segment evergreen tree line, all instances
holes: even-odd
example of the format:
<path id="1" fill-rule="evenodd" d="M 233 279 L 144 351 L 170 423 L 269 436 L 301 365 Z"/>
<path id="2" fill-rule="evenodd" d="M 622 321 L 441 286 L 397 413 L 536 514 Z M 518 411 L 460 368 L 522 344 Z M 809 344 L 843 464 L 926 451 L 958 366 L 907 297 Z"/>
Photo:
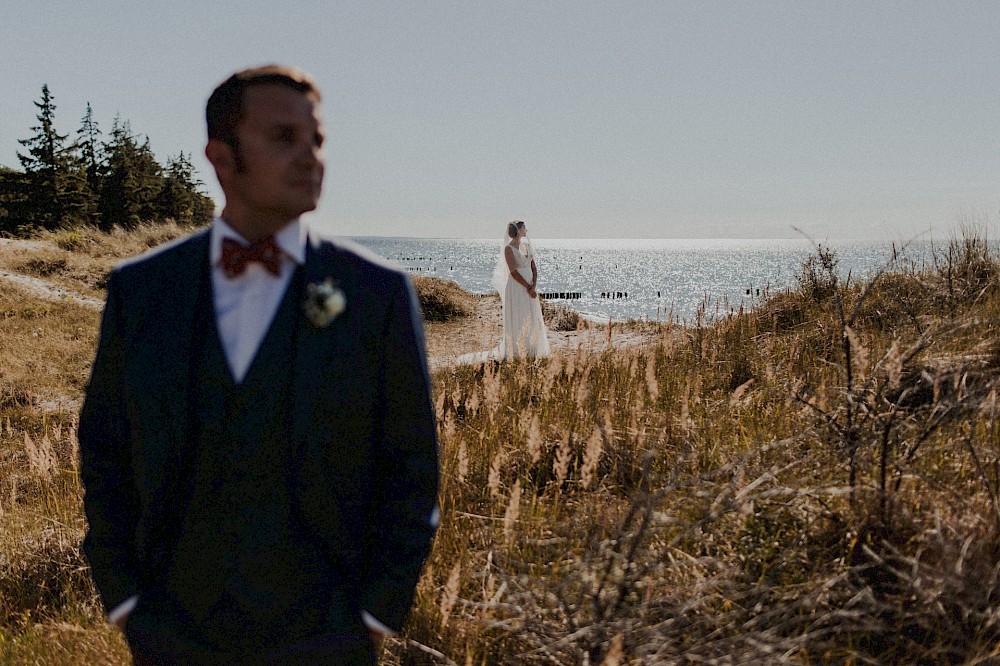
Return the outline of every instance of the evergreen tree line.
<path id="1" fill-rule="evenodd" d="M 34 230 L 69 228 L 89 224 L 105 229 L 116 227 L 131 228 L 143 222 L 172 220 L 185 225 L 207 224 L 213 216 L 214 202 L 202 192 L 203 183 L 197 179 L 189 154 L 180 153 L 162 165 L 155 159 L 147 137 L 142 141 L 132 133 L 129 123 L 116 117 L 109 136 L 104 140 L 89 103 L 73 141 L 56 130 L 54 101 L 47 85 L 43 85 L 41 100 L 36 102 L 38 125 L 31 127 L 32 137 L 18 141 L 26 150 L 18 153 L 22 171 L 0 166 L 0 233 L 24 235 Z"/>

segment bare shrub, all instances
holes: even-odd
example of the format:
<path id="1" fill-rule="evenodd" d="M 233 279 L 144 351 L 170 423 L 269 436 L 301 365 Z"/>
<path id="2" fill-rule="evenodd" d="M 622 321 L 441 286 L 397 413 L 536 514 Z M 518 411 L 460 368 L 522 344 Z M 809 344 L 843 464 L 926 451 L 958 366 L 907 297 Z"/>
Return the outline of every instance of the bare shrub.
<path id="1" fill-rule="evenodd" d="M 835 251 L 831 248 L 817 243 L 815 252 L 809 255 L 801 265 L 800 270 L 796 278 L 800 291 L 809 298 L 816 302 L 822 302 L 833 296 L 836 291 L 838 283 L 837 268 L 839 261 Z"/>
<path id="2" fill-rule="evenodd" d="M 544 319 L 548 328 L 554 331 L 574 331 L 578 329 L 583 322 L 583 318 L 574 310 L 560 304 L 552 303 L 542 298 L 541 303 Z"/>

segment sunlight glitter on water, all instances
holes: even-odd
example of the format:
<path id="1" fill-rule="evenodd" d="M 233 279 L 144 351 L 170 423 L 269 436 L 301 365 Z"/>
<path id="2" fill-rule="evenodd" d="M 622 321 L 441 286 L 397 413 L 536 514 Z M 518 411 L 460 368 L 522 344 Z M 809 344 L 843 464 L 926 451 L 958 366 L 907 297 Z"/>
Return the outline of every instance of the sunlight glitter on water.
<path id="1" fill-rule="evenodd" d="M 808 240 L 541 239 L 533 239 L 539 273 L 539 291 L 543 293 L 580 293 L 580 299 L 556 300 L 595 320 L 648 319 L 666 321 L 672 313 L 675 320 L 693 321 L 701 304 L 707 301 L 709 315 L 723 314 L 741 307 L 751 307 L 766 295 L 795 285 L 802 264 L 816 249 Z M 411 274 L 451 279 L 470 292 L 481 294 L 492 293 L 489 281 L 500 247 L 499 240 L 367 237 L 352 239 L 405 268 Z M 826 243 L 837 252 L 840 276 L 862 277 L 886 266 L 893 252 L 890 243 L 863 241 L 833 241 Z M 929 247 L 910 248 L 910 256 L 926 257 Z"/>

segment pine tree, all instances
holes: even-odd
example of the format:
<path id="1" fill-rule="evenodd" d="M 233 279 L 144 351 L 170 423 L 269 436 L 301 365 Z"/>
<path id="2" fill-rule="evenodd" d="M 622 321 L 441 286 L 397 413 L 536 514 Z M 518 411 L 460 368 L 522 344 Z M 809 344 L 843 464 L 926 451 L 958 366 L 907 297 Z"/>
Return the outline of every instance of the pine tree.
<path id="1" fill-rule="evenodd" d="M 21 231 L 20 227 L 23 223 L 26 194 L 28 190 L 25 173 L 6 167 L 0 166 L 0 236 L 15 236 L 20 235 Z"/>
<path id="2" fill-rule="evenodd" d="M 94 119 L 91 104 L 87 102 L 85 114 L 81 122 L 81 126 L 77 133 L 76 147 L 85 170 L 88 184 L 95 194 L 101 190 L 101 172 L 102 150 L 100 143 L 101 132 L 97 123 Z"/>
<path id="3" fill-rule="evenodd" d="M 158 201 L 160 218 L 175 220 L 178 224 L 189 225 L 198 225 L 207 224 L 211 219 L 214 212 L 214 202 L 201 192 L 202 183 L 196 179 L 194 169 L 189 157 L 182 152 L 175 158 L 168 159 L 162 188 Z"/>
<path id="4" fill-rule="evenodd" d="M 192 215 L 192 224 L 196 226 L 201 226 L 209 224 L 212 220 L 215 214 L 215 204 L 214 200 L 202 191 L 203 183 L 196 179 L 193 183 L 195 190 L 195 197 Z"/>
<path id="5" fill-rule="evenodd" d="M 58 226 L 69 228 L 85 224 L 99 224 L 98 199 L 97 193 L 93 190 L 87 177 L 86 163 L 73 150 L 66 155 L 67 167 L 64 178 L 62 191 L 58 202 L 60 221 Z"/>
<path id="6" fill-rule="evenodd" d="M 47 85 L 42 86 L 42 100 L 34 103 L 40 112 L 37 117 L 39 124 L 30 128 L 36 134 L 28 139 L 18 140 L 20 144 L 28 149 L 27 154 L 17 153 L 24 171 L 23 190 L 20 195 L 20 208 L 16 213 L 22 225 L 46 228 L 66 227 L 96 221 L 96 199 L 87 182 L 85 173 L 76 154 L 75 146 L 65 146 L 67 135 L 58 133 L 55 127 L 55 103 Z"/>
<path id="7" fill-rule="evenodd" d="M 159 217 L 158 213 L 157 200 L 163 185 L 162 168 L 155 160 L 147 138 L 141 146 L 131 131 L 129 123 L 116 117 L 112 127 L 110 140 L 104 144 L 105 160 L 99 206 L 102 227 L 107 228 L 115 226 L 130 228 Z"/>
<path id="8" fill-rule="evenodd" d="M 67 137 L 58 133 L 54 127 L 55 105 L 47 84 L 43 84 L 41 101 L 33 103 L 39 110 L 37 117 L 39 124 L 30 128 L 36 134 L 28 139 L 19 140 L 20 144 L 29 150 L 26 155 L 18 152 L 18 158 L 27 177 L 28 190 L 25 194 L 24 206 L 21 212 L 25 223 L 49 229 L 58 223 L 59 210 L 58 201 L 61 189 L 60 176 L 60 157 L 64 152 L 64 142 Z"/>
<path id="9" fill-rule="evenodd" d="M 54 114 L 56 107 L 47 84 L 42 84 L 42 101 L 34 103 L 40 114 L 36 117 L 40 124 L 29 128 L 37 134 L 29 139 L 19 140 L 20 144 L 28 149 L 28 155 L 18 153 L 19 160 L 26 173 L 47 174 L 51 176 L 57 169 L 59 156 L 64 150 L 64 142 L 68 135 L 59 135 L 54 128 Z"/>
<path id="10" fill-rule="evenodd" d="M 141 144 L 127 123 L 116 116 L 109 139 L 104 143 L 89 101 L 73 144 L 66 146 L 67 135 L 59 134 L 55 127 L 55 103 L 48 86 L 43 84 L 41 99 L 36 102 L 38 124 L 30 128 L 35 134 L 18 142 L 28 150 L 17 154 L 24 171 L 0 167 L 0 234 L 23 235 L 40 228 L 72 227 L 83 224 L 97 224 L 105 229 L 117 226 L 129 228 L 146 221 L 174 220 L 185 225 L 207 225 L 214 213 L 214 202 L 202 192 L 203 183 L 197 179 L 190 157 L 182 152 L 164 168 L 156 161 L 147 136 Z"/>

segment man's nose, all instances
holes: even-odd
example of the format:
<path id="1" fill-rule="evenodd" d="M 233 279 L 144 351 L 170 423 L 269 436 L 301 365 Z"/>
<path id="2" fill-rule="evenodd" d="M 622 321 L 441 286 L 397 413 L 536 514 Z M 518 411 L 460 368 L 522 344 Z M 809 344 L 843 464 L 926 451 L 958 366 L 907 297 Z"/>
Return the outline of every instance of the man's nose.
<path id="1" fill-rule="evenodd" d="M 311 167 L 323 163 L 323 151 L 322 147 L 312 142 L 303 142 L 297 156 L 298 161 L 305 166 Z"/>

